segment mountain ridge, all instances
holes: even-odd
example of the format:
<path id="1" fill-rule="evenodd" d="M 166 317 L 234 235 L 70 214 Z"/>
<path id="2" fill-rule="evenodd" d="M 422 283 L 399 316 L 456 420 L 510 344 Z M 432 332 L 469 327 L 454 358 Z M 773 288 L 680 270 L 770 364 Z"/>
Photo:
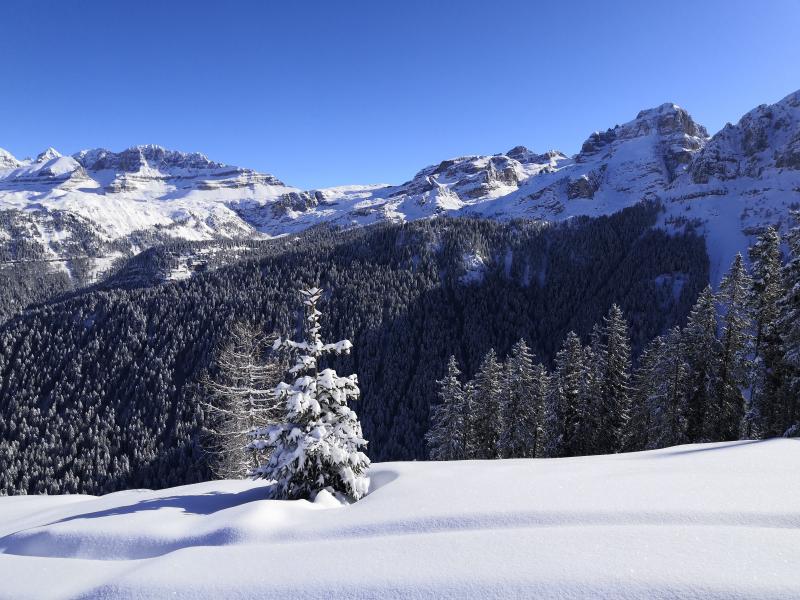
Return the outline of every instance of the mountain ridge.
<path id="1" fill-rule="evenodd" d="M 774 104 L 758 106 L 712 136 L 684 109 L 671 102 L 640 111 L 633 120 L 589 135 L 578 153 L 570 157 L 554 149 L 540 154 L 520 145 L 500 154 L 459 156 L 420 169 L 410 180 L 398 185 L 356 185 L 307 190 L 288 185 L 273 175 L 214 161 L 199 152 L 180 152 L 153 145 L 134 146 L 118 152 L 96 147 L 65 157 L 50 147 L 34 159 L 20 160 L 0 148 L 0 211 L 13 211 L 16 229 L 0 222 L 0 244 L 9 254 L 22 236 L 50 259 L 68 257 L 70 241 L 88 235 L 100 255 L 113 245 L 124 254 L 135 254 L 146 245 L 169 239 L 263 238 L 295 233 L 321 223 L 350 227 L 382 221 L 405 221 L 447 214 L 500 219 L 523 218 L 556 222 L 580 215 L 596 216 L 610 214 L 644 200 L 657 200 L 665 206 L 662 226 L 668 229 L 692 224 L 706 232 L 714 280 L 736 252 L 745 250 L 754 233 L 768 225 L 787 226 L 789 209 L 800 204 L 800 90 Z M 76 217 L 84 232 L 62 225 L 74 221 L 54 217 L 60 212 Z"/>

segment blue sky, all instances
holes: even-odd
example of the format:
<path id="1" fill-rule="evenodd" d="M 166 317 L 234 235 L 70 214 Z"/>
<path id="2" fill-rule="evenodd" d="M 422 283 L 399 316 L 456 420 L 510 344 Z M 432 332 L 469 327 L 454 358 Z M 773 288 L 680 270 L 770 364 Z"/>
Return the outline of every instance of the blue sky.
<path id="1" fill-rule="evenodd" d="M 176 149 L 203 152 L 213 159 L 270 172 L 294 186 L 317 187 L 354 183 L 407 181 L 419 168 L 459 154 L 502 152 L 520 143 L 538 151 L 554 148 L 573 154 L 590 132 L 630 120 L 641 109 L 669 101 L 681 104 L 712 133 L 758 104 L 775 102 L 800 86 L 800 2 L 793 0 L 748 1 L 596 2 L 380 2 L 70 2 L 4 0 L 0 15 L 0 145 L 20 157 L 34 155 L 51 144 L 64 153 L 100 146 L 119 150 L 134 144 L 153 143 Z"/>

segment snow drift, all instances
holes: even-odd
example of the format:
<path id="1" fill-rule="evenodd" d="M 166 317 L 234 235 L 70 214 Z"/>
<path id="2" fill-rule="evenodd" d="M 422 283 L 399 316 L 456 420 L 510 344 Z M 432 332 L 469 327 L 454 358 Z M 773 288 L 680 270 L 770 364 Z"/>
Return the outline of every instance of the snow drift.
<path id="1" fill-rule="evenodd" d="M 133 490 L 102 496 L 8 497 L 0 500 L 0 598 L 140 598 L 433 597 L 794 598 L 800 588 L 800 439 L 681 446 L 657 451 L 594 457 L 436 463 L 382 463 L 371 467 L 371 493 L 355 505 L 343 506 L 326 493 L 315 501 L 264 501 L 265 485 L 257 482 L 219 481 L 157 491 Z"/>

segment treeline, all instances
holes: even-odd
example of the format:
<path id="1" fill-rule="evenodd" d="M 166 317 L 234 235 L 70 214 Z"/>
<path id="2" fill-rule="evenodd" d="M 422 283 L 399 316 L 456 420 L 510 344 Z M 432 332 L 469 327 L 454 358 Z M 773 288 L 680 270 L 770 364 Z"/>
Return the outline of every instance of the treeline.
<path id="1" fill-rule="evenodd" d="M 439 381 L 439 402 L 431 408 L 431 428 L 426 436 L 432 460 L 575 456 L 659 448 L 676 444 L 800 435 L 800 226 L 791 231 L 788 241 L 791 256 L 782 268 L 781 241 L 775 229 L 767 229 L 750 250 L 751 271 L 739 254 L 714 295 L 709 286 L 700 294 L 683 328 L 676 326 L 647 345 L 633 370 L 628 327 L 620 307 L 613 305 L 602 323 L 593 328 L 588 346 L 573 332 L 569 332 L 557 354 L 553 370 L 537 363 L 524 339 L 519 340 L 503 363 L 490 348 L 474 378 L 462 382 L 456 358 L 450 357 L 446 376 Z"/>
<path id="2" fill-rule="evenodd" d="M 198 391 L 202 373 L 215 370 L 216 356 L 237 320 L 250 319 L 263 331 L 297 339 L 301 320 L 295 312 L 300 288 L 325 287 L 323 337 L 353 341 L 353 353 L 335 359 L 330 366 L 340 372 L 357 373 L 362 394 L 357 407 L 371 460 L 426 459 L 429 406 L 452 353 L 468 377 L 473 377 L 490 346 L 503 357 L 521 336 L 549 368 L 562 340 L 570 329 L 585 337 L 615 301 L 626 314 L 634 357 L 654 336 L 683 321 L 708 280 L 708 262 L 703 238 L 691 232 L 672 236 L 653 228 L 660 207 L 643 204 L 608 217 L 574 219 L 560 226 L 521 221 L 506 223 L 475 219 L 440 219 L 343 231 L 326 227 L 263 249 L 266 255 L 198 274 L 184 281 L 134 289 L 119 287 L 93 291 L 31 309 L 0 326 L 0 493 L 104 492 L 133 487 L 167 487 L 211 477 L 202 432 L 213 423 Z M 147 271 L 146 260 L 137 265 Z"/>

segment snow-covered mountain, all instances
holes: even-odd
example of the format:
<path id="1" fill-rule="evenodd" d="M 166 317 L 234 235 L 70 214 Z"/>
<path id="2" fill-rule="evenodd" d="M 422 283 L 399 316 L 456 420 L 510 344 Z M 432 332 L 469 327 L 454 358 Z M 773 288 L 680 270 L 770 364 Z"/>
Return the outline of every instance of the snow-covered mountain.
<path id="1" fill-rule="evenodd" d="M 0 247 L 22 239 L 54 260 L 78 253 L 97 255 L 113 251 L 131 254 L 161 239 L 201 239 L 274 236 L 299 231 L 324 221 L 350 227 L 385 220 L 404 221 L 446 214 L 467 214 L 499 219 L 522 218 L 561 220 L 577 215 L 606 215 L 645 199 L 660 200 L 665 208 L 663 226 L 674 227 L 690 223 L 706 231 L 712 263 L 712 276 L 717 278 L 736 252 L 745 249 L 753 234 L 767 224 L 786 225 L 789 208 L 800 204 L 800 90 L 771 106 L 763 105 L 746 114 L 736 125 L 728 125 L 712 138 L 684 109 L 669 103 L 641 112 L 630 122 L 590 135 L 577 155 L 569 157 L 555 150 L 539 154 L 520 146 L 493 156 L 463 156 L 424 168 L 403 185 L 359 185 L 316 190 L 294 188 L 269 175 L 212 161 L 201 154 L 175 152 L 156 146 L 137 146 L 118 153 L 103 149 L 86 150 L 64 157 L 51 147 L 32 160 L 20 160 L 0 149 L 0 211 L 8 211 L 0 222 Z"/>

